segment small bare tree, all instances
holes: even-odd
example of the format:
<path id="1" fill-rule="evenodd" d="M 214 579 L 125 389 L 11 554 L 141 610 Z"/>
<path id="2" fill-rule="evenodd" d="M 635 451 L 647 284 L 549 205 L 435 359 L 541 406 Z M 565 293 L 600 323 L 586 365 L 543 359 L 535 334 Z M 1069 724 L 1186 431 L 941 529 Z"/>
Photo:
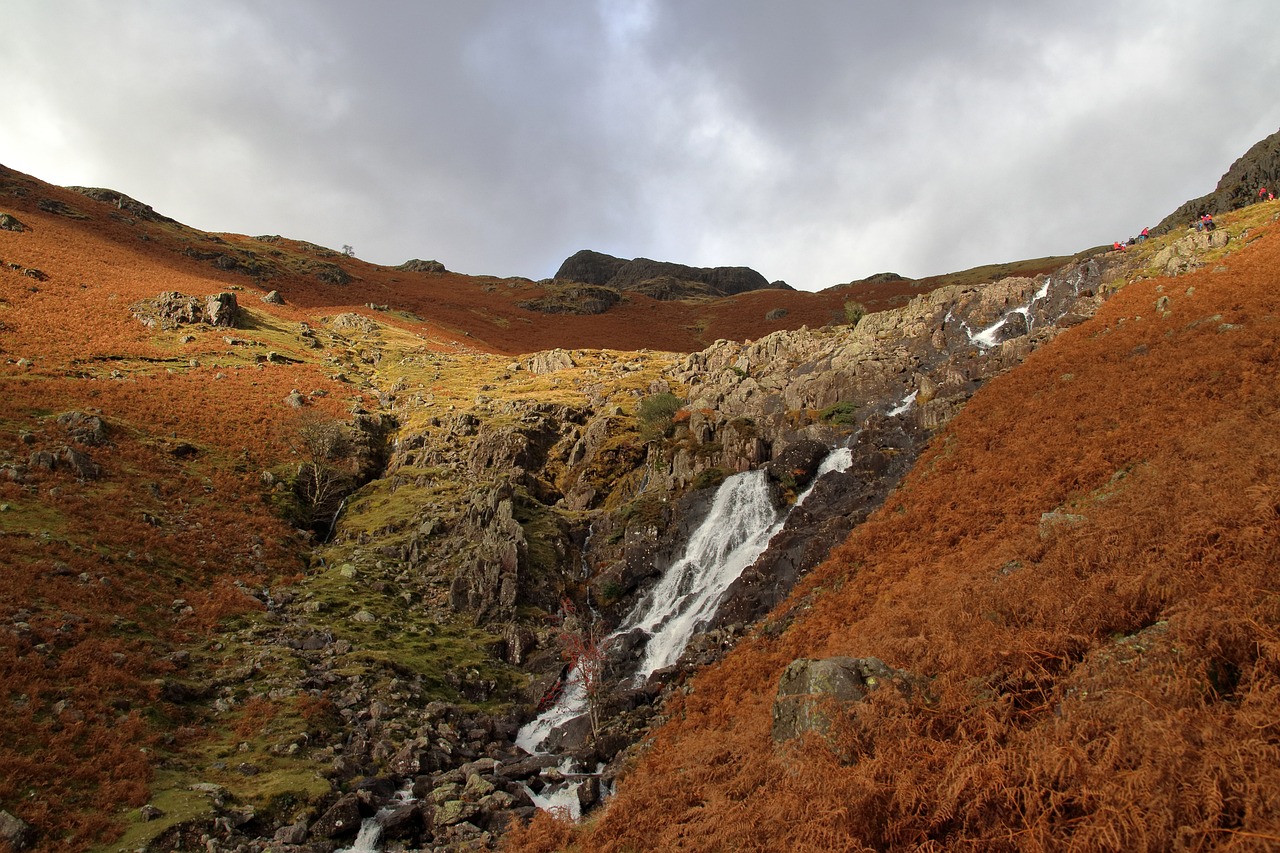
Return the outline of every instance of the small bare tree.
<path id="1" fill-rule="evenodd" d="M 297 442 L 296 449 L 302 458 L 298 465 L 294 483 L 294 491 L 304 511 L 306 524 L 314 530 L 328 529 L 335 520 L 345 496 L 350 490 L 354 481 L 352 476 L 341 463 L 348 462 L 351 452 L 351 441 L 345 426 L 340 422 L 314 411 L 306 411 L 300 417 L 296 436 Z"/>
<path id="2" fill-rule="evenodd" d="M 603 624 L 597 619 L 583 620 L 570 600 L 566 599 L 561 601 L 563 614 L 558 638 L 563 659 L 569 664 L 572 679 L 577 680 L 581 684 L 586 702 L 593 742 L 598 740 L 602 711 L 607 693 L 604 675 L 609 638 L 605 634 Z"/>

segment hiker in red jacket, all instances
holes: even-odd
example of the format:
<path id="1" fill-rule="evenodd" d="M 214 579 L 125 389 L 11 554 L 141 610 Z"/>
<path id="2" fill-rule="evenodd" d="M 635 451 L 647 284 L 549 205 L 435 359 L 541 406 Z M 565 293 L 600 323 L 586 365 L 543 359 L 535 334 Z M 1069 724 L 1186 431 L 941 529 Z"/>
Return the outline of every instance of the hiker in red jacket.
<path id="1" fill-rule="evenodd" d="M 1258 189 L 1258 200 L 1260 201 L 1267 200 L 1267 198 L 1270 194 L 1266 187 L 1263 186 Z"/>

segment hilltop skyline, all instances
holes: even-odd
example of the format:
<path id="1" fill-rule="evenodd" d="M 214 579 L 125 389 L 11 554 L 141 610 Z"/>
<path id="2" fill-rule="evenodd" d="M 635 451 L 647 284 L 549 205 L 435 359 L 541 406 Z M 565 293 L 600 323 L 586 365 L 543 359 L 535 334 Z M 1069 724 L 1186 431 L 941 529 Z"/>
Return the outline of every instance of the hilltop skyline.
<path id="1" fill-rule="evenodd" d="M 743 265 L 812 291 L 886 270 L 917 278 L 996 261 L 1072 252 L 1132 235 L 1211 186 L 1239 154 L 1280 125 L 1271 87 L 1280 59 L 1261 49 L 1280 28 L 1268 3 L 1089 3 L 1049 10 L 1001 2 L 883 8 L 869 4 L 611 2 L 380 6 L 358 12 L 338 3 L 219 4 L 217 20 L 195 3 L 14 2 L 1 34 L 9 73 L 0 104 L 11 117 L 0 132 L 0 163 L 56 183 L 112 187 L 200 229 L 252 234 L 275 233 L 354 251 L 375 264 L 434 257 L 458 272 L 543 278 L 579 248 L 704 266 Z"/>

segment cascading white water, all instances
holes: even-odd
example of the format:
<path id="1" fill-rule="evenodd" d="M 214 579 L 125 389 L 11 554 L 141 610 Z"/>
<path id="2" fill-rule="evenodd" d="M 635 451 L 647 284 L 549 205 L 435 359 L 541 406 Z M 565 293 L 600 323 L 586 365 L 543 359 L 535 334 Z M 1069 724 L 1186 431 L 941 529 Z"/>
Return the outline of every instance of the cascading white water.
<path id="1" fill-rule="evenodd" d="M 655 671 L 674 664 L 697 628 L 711 617 L 725 590 L 764 550 L 781 522 L 780 513 L 773 505 L 765 471 L 757 470 L 734 475 L 726 480 L 718 490 L 709 513 L 690 538 L 683 556 L 667 570 L 657 585 L 636 605 L 617 632 L 626 633 L 639 628 L 649 635 L 644 657 L 635 675 L 636 681 L 642 681 Z"/>
<path id="2" fill-rule="evenodd" d="M 761 470 L 732 475 L 718 489 L 708 514 L 691 536 L 680 559 L 669 568 L 655 587 L 637 603 L 608 641 L 639 628 L 649 635 L 644 656 L 633 677 L 641 682 L 654 672 L 675 663 L 698 628 L 712 618 L 726 589 L 763 553 L 773 535 L 784 525 L 786 515 L 773 507 L 766 473 Z M 554 706 L 523 727 L 517 735 L 516 744 L 531 754 L 541 752 L 549 734 L 586 712 L 586 698 L 576 670 L 568 675 L 563 692 Z M 796 507 L 803 503 L 823 474 L 846 469 L 853 459 L 849 448 L 838 448 L 826 456 L 808 488 L 797 498 Z"/>
<path id="3" fill-rule="evenodd" d="M 376 818 L 371 817 L 364 820 L 355 839 L 350 847 L 340 849 L 335 853 L 377 853 L 380 849 L 378 845 L 383 828 Z"/>
<path id="4" fill-rule="evenodd" d="M 414 802 L 411 785 L 396 792 L 393 803 L 379 810 L 376 816 L 365 818 L 362 822 L 357 834 L 350 847 L 340 848 L 334 853 L 380 853 L 381 849 L 380 844 L 383 828 L 382 820 L 388 815 L 394 812 L 397 807 Z"/>
<path id="5" fill-rule="evenodd" d="M 986 348 L 990 348 L 996 345 L 998 333 L 1012 314 L 1021 314 L 1026 322 L 1027 332 L 1031 331 L 1034 321 L 1032 310 L 1036 302 L 1046 298 L 1053 279 L 1047 276 L 1041 286 L 1026 304 L 1011 309 L 1002 317 L 976 334 L 970 331 L 966 323 L 962 325 L 971 342 Z"/>
<path id="6" fill-rule="evenodd" d="M 891 417 L 903 414 L 910 410 L 918 395 L 918 391 L 913 390 L 902 399 L 898 405 L 888 411 L 887 415 Z"/>
<path id="7" fill-rule="evenodd" d="M 852 449 L 848 446 L 844 446 L 835 449 L 828 453 L 819 466 L 807 488 L 798 496 L 795 502 L 795 507 L 803 504 L 815 488 L 824 475 L 828 473 L 847 470 L 852 463 Z"/>

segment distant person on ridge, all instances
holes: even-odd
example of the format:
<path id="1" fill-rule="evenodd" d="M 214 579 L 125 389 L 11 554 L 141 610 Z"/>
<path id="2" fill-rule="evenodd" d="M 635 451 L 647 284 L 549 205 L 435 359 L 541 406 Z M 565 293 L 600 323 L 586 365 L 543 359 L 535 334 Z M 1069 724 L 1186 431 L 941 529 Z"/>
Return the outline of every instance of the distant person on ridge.
<path id="1" fill-rule="evenodd" d="M 1205 212 L 1200 218 L 1196 225 L 1196 230 L 1199 231 L 1203 230 L 1208 231 L 1214 230 L 1215 224 L 1211 215 Z"/>
<path id="2" fill-rule="evenodd" d="M 1149 236 L 1149 227 L 1144 227 L 1141 231 L 1137 238 L 1137 242 L 1140 243 L 1144 242 Z"/>
<path id="3" fill-rule="evenodd" d="M 1265 186 L 1261 186 L 1258 191 L 1258 201 L 1260 202 L 1266 200 L 1269 195 L 1271 195 Z"/>

